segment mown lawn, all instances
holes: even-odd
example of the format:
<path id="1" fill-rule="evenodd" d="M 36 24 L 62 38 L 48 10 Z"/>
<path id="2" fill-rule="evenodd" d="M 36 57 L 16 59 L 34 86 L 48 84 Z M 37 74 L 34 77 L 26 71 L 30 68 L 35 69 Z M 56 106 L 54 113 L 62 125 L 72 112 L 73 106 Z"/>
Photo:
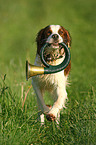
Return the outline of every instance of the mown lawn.
<path id="1" fill-rule="evenodd" d="M 71 1 L 61 0 L 57 1 L 53 0 L 16 0 L 18 1 L 4 0 L 6 1 L 1 0 L 0 3 L 0 116 L 1 126 L 0 145 L 39 145 L 43 144 L 48 145 L 87 145 L 96 145 L 96 57 L 96 43 L 95 39 L 96 35 L 96 0 L 77 0 Z M 31 85 L 31 79 L 27 82 L 25 78 L 25 62 L 27 58 L 31 63 L 35 63 L 34 62 L 36 51 L 36 45 L 35 40 L 37 32 L 42 28 L 50 24 L 59 24 L 65 27 L 70 32 L 72 39 L 72 47 L 71 52 L 72 64 L 72 68 L 69 79 L 70 84 L 67 88 L 68 96 L 69 99 L 66 105 L 68 107 L 62 110 L 61 114 L 61 118 L 60 127 L 56 127 L 56 123 L 51 123 L 45 120 L 45 126 L 40 126 L 39 122 L 37 122 L 37 114 L 38 112 L 36 102 L 36 98 L 32 87 L 27 94 L 26 100 L 23 107 L 22 106 L 25 97 L 28 90 Z M 45 102 L 51 101 L 48 98 L 48 92 L 45 98 Z"/>

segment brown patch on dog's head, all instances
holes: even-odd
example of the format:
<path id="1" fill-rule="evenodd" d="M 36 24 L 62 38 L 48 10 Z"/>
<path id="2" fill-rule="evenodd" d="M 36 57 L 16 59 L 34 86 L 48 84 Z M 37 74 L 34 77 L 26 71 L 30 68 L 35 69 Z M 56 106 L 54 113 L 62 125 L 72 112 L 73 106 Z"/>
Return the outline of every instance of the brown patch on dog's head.
<path id="1" fill-rule="evenodd" d="M 68 33 L 68 29 L 67 31 L 62 25 L 58 32 L 63 39 L 63 41 L 69 48 L 71 45 L 71 37 L 69 31 Z"/>
<path id="2" fill-rule="evenodd" d="M 45 44 L 48 37 L 51 33 L 50 26 L 48 26 L 44 28 L 39 31 L 36 38 L 37 46 L 37 53 L 40 54 L 41 47 Z"/>

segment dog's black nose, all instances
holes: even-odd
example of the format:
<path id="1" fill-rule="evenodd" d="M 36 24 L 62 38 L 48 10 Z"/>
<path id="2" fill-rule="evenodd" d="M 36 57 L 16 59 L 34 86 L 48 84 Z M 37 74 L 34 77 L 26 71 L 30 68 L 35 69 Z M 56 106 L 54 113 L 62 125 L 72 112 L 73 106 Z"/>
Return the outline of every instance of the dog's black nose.
<path id="1" fill-rule="evenodd" d="M 56 34 L 53 34 L 52 37 L 52 38 L 56 40 L 60 37 Z"/>

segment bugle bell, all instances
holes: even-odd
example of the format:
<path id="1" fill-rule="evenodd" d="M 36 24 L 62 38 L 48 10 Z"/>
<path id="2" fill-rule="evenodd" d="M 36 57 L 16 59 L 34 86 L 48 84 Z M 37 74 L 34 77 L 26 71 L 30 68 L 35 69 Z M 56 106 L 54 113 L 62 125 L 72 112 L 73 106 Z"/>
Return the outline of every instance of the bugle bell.
<path id="1" fill-rule="evenodd" d="M 37 75 L 44 74 L 44 67 L 40 67 L 30 64 L 27 60 L 26 62 L 26 80 L 27 80 L 31 77 Z"/>

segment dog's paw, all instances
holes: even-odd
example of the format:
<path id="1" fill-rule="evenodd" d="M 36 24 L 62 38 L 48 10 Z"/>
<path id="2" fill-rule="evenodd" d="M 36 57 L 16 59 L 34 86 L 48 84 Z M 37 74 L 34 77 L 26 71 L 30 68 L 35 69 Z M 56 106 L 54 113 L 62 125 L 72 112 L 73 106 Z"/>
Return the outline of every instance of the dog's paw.
<path id="1" fill-rule="evenodd" d="M 53 121 L 57 118 L 52 114 L 47 114 L 46 117 L 48 121 Z"/>
<path id="2" fill-rule="evenodd" d="M 52 107 L 52 106 L 47 104 L 46 105 L 50 110 Z"/>

